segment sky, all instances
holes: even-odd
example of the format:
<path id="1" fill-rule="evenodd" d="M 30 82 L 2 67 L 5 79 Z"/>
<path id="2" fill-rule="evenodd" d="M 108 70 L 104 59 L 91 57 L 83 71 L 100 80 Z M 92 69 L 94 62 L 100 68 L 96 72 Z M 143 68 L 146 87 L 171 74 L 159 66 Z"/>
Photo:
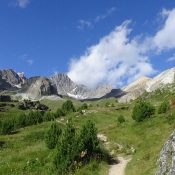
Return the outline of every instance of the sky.
<path id="1" fill-rule="evenodd" d="M 121 87 L 129 83 L 142 76 L 146 76 L 153 77 L 162 71 L 175 66 L 175 0 L 94 0 L 22 0 L 1 0 L 0 11 L 0 69 L 6 69 L 10 68 L 20 72 L 24 72 L 27 77 L 39 75 L 42 76 L 50 76 L 55 73 L 60 72 L 67 73 L 70 78 L 77 83 L 86 85 L 93 88 L 99 84 L 110 84 L 116 87 Z"/>

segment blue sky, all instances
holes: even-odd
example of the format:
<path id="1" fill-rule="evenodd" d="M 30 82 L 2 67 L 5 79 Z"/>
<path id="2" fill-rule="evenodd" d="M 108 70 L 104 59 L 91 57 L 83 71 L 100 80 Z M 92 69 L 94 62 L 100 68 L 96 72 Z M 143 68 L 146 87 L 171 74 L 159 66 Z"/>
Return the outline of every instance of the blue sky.
<path id="1" fill-rule="evenodd" d="M 153 76 L 159 72 L 168 68 L 175 66 L 175 37 L 167 35 L 173 35 L 172 26 L 168 25 L 167 30 L 162 31 L 165 26 L 168 19 L 172 21 L 169 22 L 175 26 L 175 17 L 174 13 L 175 3 L 173 0 L 110 0 L 39 0 L 1 0 L 0 11 L 0 69 L 11 68 L 17 71 L 24 71 L 27 77 L 38 75 L 48 76 L 56 72 L 69 72 L 68 74 L 74 81 L 88 85 L 92 87 L 103 82 L 121 86 L 143 75 Z M 130 58 L 131 53 L 138 58 Z M 122 53 L 128 51 L 128 56 Z M 120 34 L 124 35 L 122 41 Z M 166 47 L 170 42 L 170 47 Z M 137 66 L 141 63 L 141 67 Z M 116 43 L 121 40 L 121 43 Z"/>

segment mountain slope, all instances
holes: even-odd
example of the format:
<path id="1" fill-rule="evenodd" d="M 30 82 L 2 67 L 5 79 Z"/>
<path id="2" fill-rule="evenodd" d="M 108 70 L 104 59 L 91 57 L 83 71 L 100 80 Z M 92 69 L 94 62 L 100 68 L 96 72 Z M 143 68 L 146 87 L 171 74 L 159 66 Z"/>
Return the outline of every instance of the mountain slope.
<path id="1" fill-rule="evenodd" d="M 144 93 L 145 92 L 152 92 L 160 88 L 162 88 L 169 84 L 171 84 L 175 82 L 175 68 L 171 68 L 161 73 L 155 77 L 151 79 L 151 78 L 146 77 L 142 77 L 128 85 L 128 86 L 122 89 L 124 91 L 125 95 L 123 95 L 120 99 L 119 97 L 119 102 L 124 103 L 126 103 L 130 101 L 130 100 L 134 100 Z"/>

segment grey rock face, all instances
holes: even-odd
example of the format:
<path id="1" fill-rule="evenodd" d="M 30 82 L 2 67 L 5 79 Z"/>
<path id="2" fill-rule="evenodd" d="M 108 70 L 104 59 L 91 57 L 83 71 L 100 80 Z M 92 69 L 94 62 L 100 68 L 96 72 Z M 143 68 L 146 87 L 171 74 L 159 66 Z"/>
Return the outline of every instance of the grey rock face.
<path id="1" fill-rule="evenodd" d="M 108 93 L 110 93 L 112 89 L 112 87 L 108 85 L 100 86 L 94 89 L 90 89 L 83 85 L 78 85 L 71 80 L 66 74 L 57 74 L 53 76 L 50 79 L 53 85 L 56 87 L 57 91 L 58 94 L 63 95 L 69 96 L 78 99 L 85 99 L 100 98 Z"/>
<path id="2" fill-rule="evenodd" d="M 33 99 L 38 99 L 42 97 L 43 96 L 51 95 L 54 94 L 54 88 L 51 84 L 49 80 L 50 79 L 48 79 L 44 77 L 40 77 L 37 79 L 36 80 L 34 84 L 33 82 L 27 91 L 28 96 Z"/>
<path id="3" fill-rule="evenodd" d="M 155 175 L 175 175 L 175 131 L 174 131 L 168 140 L 163 147 L 160 153 L 160 156 L 158 162 L 158 166 L 159 164 L 158 170 Z"/>
<path id="4" fill-rule="evenodd" d="M 23 83 L 23 79 L 21 79 L 25 77 L 24 76 L 22 77 L 19 76 L 15 71 L 11 69 L 6 69 L 8 70 L 0 70 L 0 77 L 8 83 L 12 85 L 18 85 L 22 83 Z"/>
<path id="5" fill-rule="evenodd" d="M 125 93 L 119 100 L 119 102 L 123 103 L 127 103 L 131 100 L 135 100 L 136 99 L 140 96 L 145 92 L 153 92 L 158 89 L 163 88 L 169 84 L 171 84 L 175 82 L 175 68 L 171 68 L 161 73 L 155 77 L 151 79 L 147 77 L 142 77 L 139 79 L 130 84 L 126 87 L 122 89 Z"/>
<path id="6" fill-rule="evenodd" d="M 50 80 L 52 84 L 56 87 L 57 91 L 58 94 L 63 95 L 67 95 L 67 93 L 72 91 L 75 87 L 76 89 L 76 84 L 65 74 L 60 73 L 62 74 L 57 74 L 51 77 Z"/>
<path id="7" fill-rule="evenodd" d="M 120 98 L 119 97 L 119 102 L 122 103 L 127 103 L 131 100 L 134 100 L 144 93 L 146 90 L 145 91 L 146 85 L 146 83 L 150 81 L 151 79 L 147 77 L 142 77 L 140 78 L 127 86 L 128 87 L 123 88 L 124 95 Z"/>
<path id="8" fill-rule="evenodd" d="M 12 88 L 11 84 L 10 84 L 4 80 L 0 77 L 0 91 L 7 90 L 13 89 Z"/>

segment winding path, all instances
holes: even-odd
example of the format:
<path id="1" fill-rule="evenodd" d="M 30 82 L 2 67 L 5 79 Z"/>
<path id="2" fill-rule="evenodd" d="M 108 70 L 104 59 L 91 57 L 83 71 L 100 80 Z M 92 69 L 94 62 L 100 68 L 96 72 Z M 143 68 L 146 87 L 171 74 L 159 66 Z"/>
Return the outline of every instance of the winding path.
<path id="1" fill-rule="evenodd" d="M 124 175 L 125 174 L 125 170 L 127 163 L 132 159 L 130 158 L 118 157 L 117 160 L 112 161 L 110 165 L 109 174 L 110 175 Z"/>
<path id="2" fill-rule="evenodd" d="M 127 164 L 131 159 L 131 157 L 127 157 L 125 158 L 121 156 L 120 156 L 116 158 L 112 158 L 110 161 L 109 166 L 110 164 L 109 175 L 125 175 L 125 169 L 127 165 Z M 109 145 L 110 142 L 107 142 L 107 136 L 106 136 L 103 134 L 98 134 L 97 136 L 99 139 L 100 140 L 106 145 Z M 107 149 L 109 150 L 109 146 Z"/>

